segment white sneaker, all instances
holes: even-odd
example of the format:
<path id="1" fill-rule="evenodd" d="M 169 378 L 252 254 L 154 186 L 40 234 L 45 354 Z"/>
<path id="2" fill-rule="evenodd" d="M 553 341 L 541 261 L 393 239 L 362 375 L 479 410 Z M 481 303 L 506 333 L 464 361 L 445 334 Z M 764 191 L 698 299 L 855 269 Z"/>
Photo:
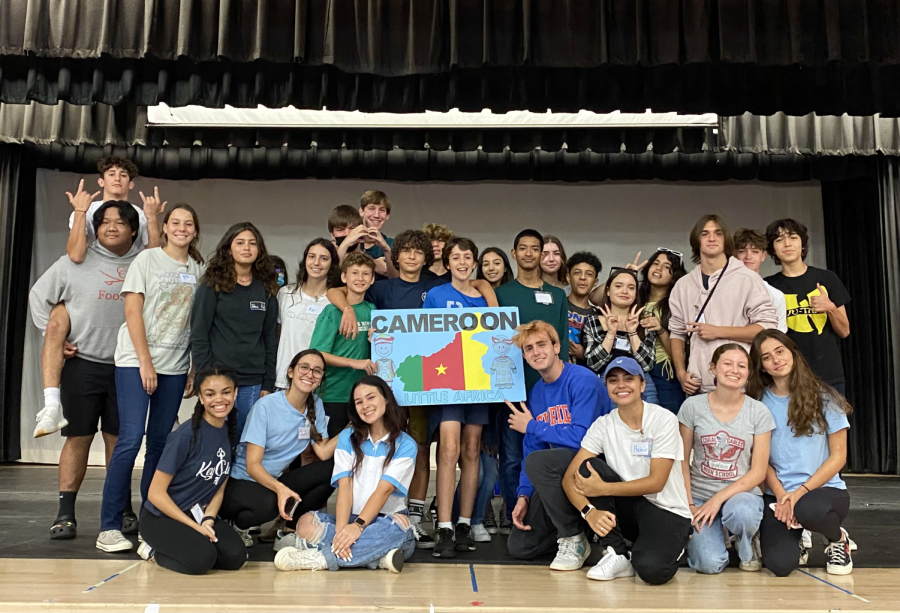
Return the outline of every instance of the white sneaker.
<path id="1" fill-rule="evenodd" d="M 761 549 L 759 531 L 752 538 L 751 542 L 752 554 L 751 560 L 747 561 L 741 560 L 739 566 L 740 569 L 747 572 L 756 572 L 761 571 L 762 567 L 760 560 L 761 560 Z M 736 544 L 739 551 L 740 548 L 740 539 L 736 539 Z"/>
<path id="2" fill-rule="evenodd" d="M 475 542 L 491 542 L 491 536 L 483 524 L 476 524 L 471 526 L 472 530 L 472 535 Z"/>
<path id="3" fill-rule="evenodd" d="M 133 547 L 132 543 L 126 539 L 120 530 L 108 530 L 100 533 L 96 542 L 96 548 L 108 553 L 130 551 Z"/>
<path id="4" fill-rule="evenodd" d="M 626 556 L 617 554 L 612 547 L 607 547 L 606 553 L 600 561 L 592 568 L 588 571 L 587 576 L 589 579 L 602 581 L 625 577 L 632 577 L 635 573 L 630 559 Z"/>
<path id="5" fill-rule="evenodd" d="M 558 546 L 558 552 L 550 566 L 551 570 L 564 571 L 572 571 L 580 569 L 586 560 L 590 556 L 591 550 L 590 544 L 582 533 L 572 537 L 561 538 L 557 540 Z"/>
<path id="6" fill-rule="evenodd" d="M 857 550 L 857 545 L 849 536 L 848 532 L 842 527 L 841 526 L 841 530 L 844 535 L 849 542 L 851 552 Z"/>
<path id="7" fill-rule="evenodd" d="M 800 546 L 805 549 L 810 550 L 813 546 L 812 539 L 812 535 L 809 530 L 803 529 L 801 536 Z"/>
<path id="8" fill-rule="evenodd" d="M 233 527 L 236 532 L 240 537 L 246 548 L 250 548 L 253 547 L 253 541 L 252 537 L 249 533 L 249 529 L 245 530 L 239 529 L 235 524 L 231 527 Z"/>
<path id="9" fill-rule="evenodd" d="M 405 561 L 402 552 L 399 548 L 390 551 L 378 561 L 378 568 L 388 570 L 391 572 L 396 574 L 401 572 Z"/>
<path id="10" fill-rule="evenodd" d="M 277 552 L 287 547 L 291 547 L 302 550 L 310 548 L 306 540 L 307 539 L 300 538 L 295 532 L 285 533 L 279 529 L 272 549 Z"/>
<path id="11" fill-rule="evenodd" d="M 61 407 L 52 405 L 47 405 L 36 416 L 36 425 L 33 434 L 34 439 L 54 433 L 67 426 L 69 422 L 63 417 Z"/>
<path id="12" fill-rule="evenodd" d="M 317 549 L 305 549 L 303 550 L 291 547 L 286 547 L 278 552 L 275 557 L 274 563 L 277 568 L 282 571 L 305 570 L 325 570 L 328 568 L 326 559 L 322 553 Z"/>
<path id="13" fill-rule="evenodd" d="M 155 550 L 145 542 L 142 541 L 138 546 L 137 553 L 142 559 L 151 563 L 156 564 L 155 555 Z"/>

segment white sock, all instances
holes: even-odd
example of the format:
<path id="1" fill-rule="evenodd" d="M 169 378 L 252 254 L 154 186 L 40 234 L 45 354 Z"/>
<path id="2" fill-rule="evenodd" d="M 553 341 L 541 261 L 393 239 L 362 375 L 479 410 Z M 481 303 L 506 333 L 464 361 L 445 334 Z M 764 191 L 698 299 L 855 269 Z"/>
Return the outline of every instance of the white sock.
<path id="1" fill-rule="evenodd" d="M 438 525 L 438 529 L 444 529 L 444 528 L 448 529 L 453 530 L 453 526 L 452 522 L 439 522 Z"/>
<path id="2" fill-rule="evenodd" d="M 458 520 L 457 524 L 460 524 L 471 525 L 471 518 L 463 517 L 459 517 Z"/>
<path id="3" fill-rule="evenodd" d="M 44 388 L 43 392 L 44 394 L 44 400 L 45 406 L 54 406 L 59 407 L 61 406 L 60 393 L 60 389 L 57 387 L 53 388 Z"/>

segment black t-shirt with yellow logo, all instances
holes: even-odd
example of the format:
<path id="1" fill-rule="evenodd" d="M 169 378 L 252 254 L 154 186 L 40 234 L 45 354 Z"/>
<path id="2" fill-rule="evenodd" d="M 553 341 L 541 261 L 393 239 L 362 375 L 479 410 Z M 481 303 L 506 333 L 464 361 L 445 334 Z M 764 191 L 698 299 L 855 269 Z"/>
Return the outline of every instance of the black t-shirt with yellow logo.
<path id="1" fill-rule="evenodd" d="M 781 273 L 768 277 L 764 280 L 785 294 L 787 317 L 788 335 L 795 342 L 815 373 L 825 382 L 832 385 L 845 382 L 840 349 L 840 338 L 835 331 L 826 313 L 816 313 L 810 305 L 810 298 L 819 294 L 818 284 L 823 287 L 834 304 L 838 307 L 846 305 L 850 300 L 849 294 L 837 275 L 830 271 L 809 266 L 804 274 L 797 277 L 788 277 Z"/>

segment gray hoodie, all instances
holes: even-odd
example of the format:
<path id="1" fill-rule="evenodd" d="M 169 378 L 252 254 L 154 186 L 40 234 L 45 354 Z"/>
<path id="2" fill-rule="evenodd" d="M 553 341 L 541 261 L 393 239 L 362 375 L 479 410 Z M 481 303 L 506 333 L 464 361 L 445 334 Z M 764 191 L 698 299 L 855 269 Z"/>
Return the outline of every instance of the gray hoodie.
<path id="1" fill-rule="evenodd" d="M 33 321 L 40 330 L 45 330 L 53 307 L 60 302 L 64 302 L 71 321 L 71 330 L 67 340 L 78 347 L 78 357 L 95 362 L 113 364 L 118 332 L 125 320 L 124 307 L 124 297 L 120 296 L 120 291 L 130 264 L 143 249 L 136 241 L 134 247 L 123 257 L 116 256 L 96 241 L 88 247 L 84 261 L 80 264 L 73 264 L 67 256 L 62 256 L 40 278 L 31 289 L 29 300 Z"/>

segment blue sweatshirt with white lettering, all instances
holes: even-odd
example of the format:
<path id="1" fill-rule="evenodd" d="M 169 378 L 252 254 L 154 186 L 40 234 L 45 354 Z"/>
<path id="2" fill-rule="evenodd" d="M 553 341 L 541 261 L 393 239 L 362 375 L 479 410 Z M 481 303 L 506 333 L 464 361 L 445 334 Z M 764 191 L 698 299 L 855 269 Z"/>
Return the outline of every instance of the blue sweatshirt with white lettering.
<path id="1" fill-rule="evenodd" d="M 528 423 L 523 443 L 523 461 L 517 495 L 531 497 L 534 489 L 525 470 L 525 459 L 534 451 L 561 447 L 577 451 L 588 429 L 596 419 L 611 412 L 612 404 L 605 386 L 599 378 L 589 368 L 569 363 L 564 363 L 562 375 L 550 385 L 541 379 L 533 387 L 530 400 L 530 409 L 534 418 Z"/>

